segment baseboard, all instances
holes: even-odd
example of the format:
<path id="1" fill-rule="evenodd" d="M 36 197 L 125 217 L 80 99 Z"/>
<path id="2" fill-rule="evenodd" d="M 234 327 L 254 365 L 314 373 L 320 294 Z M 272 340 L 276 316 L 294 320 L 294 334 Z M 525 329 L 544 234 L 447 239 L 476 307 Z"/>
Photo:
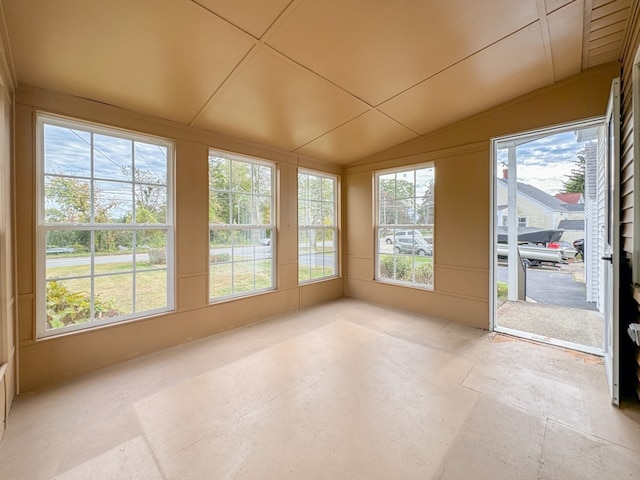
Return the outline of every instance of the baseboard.
<path id="1" fill-rule="evenodd" d="M 9 399 L 7 399 L 7 382 L 6 375 L 8 364 L 0 365 L 0 443 L 2 440 L 3 436 L 6 426 L 6 422 L 8 411 Z"/>

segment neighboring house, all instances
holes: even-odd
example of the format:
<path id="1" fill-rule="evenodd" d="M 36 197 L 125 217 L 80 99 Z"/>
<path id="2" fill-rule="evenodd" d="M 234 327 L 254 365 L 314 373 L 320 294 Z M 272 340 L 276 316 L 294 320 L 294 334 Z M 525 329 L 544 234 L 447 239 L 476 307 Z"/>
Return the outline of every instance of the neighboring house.
<path id="1" fill-rule="evenodd" d="M 571 242 L 576 239 L 584 237 L 584 203 L 569 204 L 531 185 L 517 181 L 517 193 L 518 197 L 517 206 L 518 225 L 523 226 L 547 229 L 565 229 L 562 239 Z M 508 180 L 500 177 L 497 181 L 497 189 L 496 193 L 498 209 L 498 225 L 507 225 Z M 583 227 L 579 230 L 574 229 L 580 221 Z"/>

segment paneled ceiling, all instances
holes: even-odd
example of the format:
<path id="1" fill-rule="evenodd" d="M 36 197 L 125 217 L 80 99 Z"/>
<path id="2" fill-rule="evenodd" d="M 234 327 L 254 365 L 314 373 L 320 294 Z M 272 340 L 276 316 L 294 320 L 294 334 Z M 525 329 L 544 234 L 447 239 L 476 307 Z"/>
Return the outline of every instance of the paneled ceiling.
<path id="1" fill-rule="evenodd" d="M 103 0 L 2 0 L 13 67 L 18 85 L 30 85 L 93 100 L 342 165 L 346 165 L 387 148 L 445 126 L 526 93 L 551 84 L 584 70 L 619 58 L 632 0 Z"/>

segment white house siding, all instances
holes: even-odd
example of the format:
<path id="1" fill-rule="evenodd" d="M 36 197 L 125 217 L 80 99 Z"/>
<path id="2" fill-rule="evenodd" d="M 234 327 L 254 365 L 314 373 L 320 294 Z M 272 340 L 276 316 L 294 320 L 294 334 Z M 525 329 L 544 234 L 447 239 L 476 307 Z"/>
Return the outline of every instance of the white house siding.
<path id="1" fill-rule="evenodd" d="M 592 302 L 598 302 L 598 286 L 600 257 L 598 255 L 598 241 L 599 231 L 597 227 L 598 223 L 598 194 L 597 181 L 599 173 L 597 151 L 597 143 L 588 142 L 585 148 L 585 195 L 584 193 L 585 205 L 584 215 L 585 223 L 585 247 L 584 256 L 586 291 L 587 289 L 587 301 Z"/>
<path id="2" fill-rule="evenodd" d="M 558 225 L 561 220 L 581 220 L 585 217 L 583 211 L 556 210 L 529 197 L 525 194 L 519 191 L 517 203 L 517 216 L 527 218 L 527 227 L 545 228 L 558 228 Z M 507 205 L 508 201 L 508 187 L 504 181 L 498 181 L 496 190 L 497 204 L 499 206 Z M 563 236 L 562 240 L 572 241 L 576 239 L 584 237 L 584 231 L 574 231 Z M 503 212 L 506 212 L 506 208 Z"/>
<path id="3" fill-rule="evenodd" d="M 598 280 L 598 285 L 605 285 L 605 277 L 606 269 L 602 268 L 602 261 L 600 261 L 605 252 L 605 222 L 606 210 L 605 199 L 606 193 L 603 188 L 598 188 L 597 195 L 596 208 L 597 212 L 596 216 L 597 220 L 595 253 L 595 257 L 592 265 L 597 272 L 596 277 Z M 604 126 L 600 128 L 598 136 L 598 185 L 605 185 L 606 140 L 606 130 Z M 598 288 L 597 304 L 599 311 L 603 312 L 604 306 L 604 288 Z"/>

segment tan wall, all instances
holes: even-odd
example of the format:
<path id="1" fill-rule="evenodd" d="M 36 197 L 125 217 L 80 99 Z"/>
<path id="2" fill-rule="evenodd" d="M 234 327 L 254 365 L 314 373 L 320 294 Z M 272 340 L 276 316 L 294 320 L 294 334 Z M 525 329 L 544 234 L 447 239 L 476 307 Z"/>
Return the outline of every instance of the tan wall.
<path id="1" fill-rule="evenodd" d="M 21 390 L 26 391 L 104 366 L 272 316 L 284 312 L 343 296 L 344 285 L 343 278 L 297 286 L 297 165 L 340 175 L 339 168 L 282 152 L 270 150 L 203 131 L 185 127 L 92 102 L 34 89 L 19 89 L 16 93 L 16 126 L 17 216 L 20 220 L 17 230 L 18 320 L 20 360 L 19 371 Z M 35 281 L 34 270 L 35 184 L 34 127 L 37 109 L 164 137 L 176 142 L 176 312 L 37 341 L 35 337 Z M 276 162 L 278 191 L 277 204 L 277 290 L 255 296 L 208 305 L 208 147 L 255 156 Z"/>
<path id="2" fill-rule="evenodd" d="M 358 162 L 345 170 L 347 226 L 346 239 L 346 291 L 349 296 L 413 311 L 483 328 L 489 327 L 490 263 L 490 189 L 491 179 L 490 138 L 598 116 L 604 114 L 611 80 L 619 74 L 618 64 L 609 64 L 585 72 L 553 86 L 532 93 L 450 127 L 408 142 Z M 434 160 L 436 171 L 434 261 L 434 291 L 428 291 L 374 282 L 374 246 L 372 183 L 374 170 L 418 163 L 427 160 Z"/>
<path id="3" fill-rule="evenodd" d="M 15 373 L 16 366 L 15 317 L 15 300 L 13 258 L 13 227 L 12 186 L 13 182 L 11 167 L 11 114 L 12 110 L 9 90 L 0 83 L 0 438 L 2 438 L 6 418 L 16 390 Z"/>

